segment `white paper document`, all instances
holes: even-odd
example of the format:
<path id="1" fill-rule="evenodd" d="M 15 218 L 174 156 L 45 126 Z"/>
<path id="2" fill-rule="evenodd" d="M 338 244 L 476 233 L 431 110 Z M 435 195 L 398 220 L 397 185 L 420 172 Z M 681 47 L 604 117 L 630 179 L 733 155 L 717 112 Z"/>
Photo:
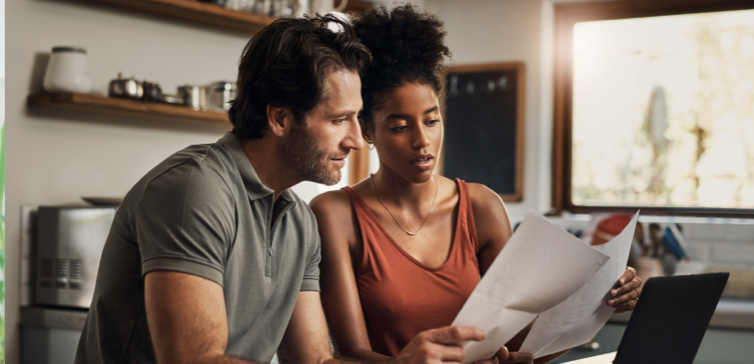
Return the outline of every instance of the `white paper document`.
<path id="1" fill-rule="evenodd" d="M 491 358 L 503 345 L 541 313 L 564 301 L 581 287 L 602 267 L 609 257 L 535 213 L 529 213 L 489 268 L 455 319 L 452 325 L 473 326 L 483 329 L 487 335 L 484 341 L 463 343 L 466 355 L 464 364 Z"/>
<path id="2" fill-rule="evenodd" d="M 625 269 L 639 213 L 637 212 L 621 233 L 606 243 L 591 248 L 598 250 L 610 258 L 579 290 L 562 302 L 539 315 L 522 345 L 519 351 L 533 353 L 537 358 L 577 346 L 589 342 L 605 324 L 615 309 L 606 305 L 606 301 L 610 296 L 609 291 L 623 273 Z"/>

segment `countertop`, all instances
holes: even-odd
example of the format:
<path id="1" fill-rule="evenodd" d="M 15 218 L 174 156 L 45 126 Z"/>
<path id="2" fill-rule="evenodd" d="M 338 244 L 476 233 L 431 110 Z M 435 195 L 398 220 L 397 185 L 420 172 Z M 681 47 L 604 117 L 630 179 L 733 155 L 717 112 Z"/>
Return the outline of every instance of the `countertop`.
<path id="1" fill-rule="evenodd" d="M 745 300 L 721 299 L 718 304 L 715 312 L 710 322 L 709 327 L 728 329 L 743 329 L 754 330 L 754 300 Z M 608 320 L 612 322 L 628 323 L 631 313 L 627 313 L 615 314 Z"/>
<path id="2" fill-rule="evenodd" d="M 73 309 L 31 306 L 21 308 L 21 325 L 69 329 L 82 330 L 87 316 L 87 309 Z M 754 330 L 754 300 L 743 300 L 721 299 L 711 320 L 709 327 L 728 329 L 743 329 Z M 629 321 L 631 312 L 611 315 L 610 322 L 625 323 Z"/>

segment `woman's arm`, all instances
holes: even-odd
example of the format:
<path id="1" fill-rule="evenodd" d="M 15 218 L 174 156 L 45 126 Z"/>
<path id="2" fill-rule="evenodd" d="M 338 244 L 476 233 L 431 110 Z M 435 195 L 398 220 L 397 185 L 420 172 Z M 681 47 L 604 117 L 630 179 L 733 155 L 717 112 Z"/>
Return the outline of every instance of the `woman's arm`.
<path id="1" fill-rule="evenodd" d="M 373 352 L 369 341 L 354 274 L 354 268 L 358 262 L 352 261 L 352 250 L 357 249 L 361 253 L 360 238 L 356 235 L 359 230 L 349 197 L 345 191 L 333 191 L 317 196 L 311 201 L 310 205 L 317 219 L 322 243 L 321 278 L 321 297 L 334 345 L 341 355 L 363 360 L 383 360 L 389 357 Z"/>
<path id="2" fill-rule="evenodd" d="M 482 184 L 468 183 L 469 192 L 477 235 L 479 245 L 477 255 L 479 263 L 480 272 L 483 277 L 487 270 L 510 238 L 513 232 L 510 220 L 507 211 L 503 202 L 499 195 Z"/>
<path id="3" fill-rule="evenodd" d="M 487 270 L 510 238 L 513 232 L 510 220 L 504 204 L 499 195 L 482 184 L 469 183 L 468 186 L 479 245 L 477 255 L 481 275 L 485 274 Z M 530 328 L 530 324 L 505 344 L 510 353 L 508 359 L 499 361 L 512 363 L 521 362 L 531 362 L 533 358 L 532 354 L 517 352 Z M 498 354 L 498 358 L 504 357 L 505 350 L 501 350 Z"/>

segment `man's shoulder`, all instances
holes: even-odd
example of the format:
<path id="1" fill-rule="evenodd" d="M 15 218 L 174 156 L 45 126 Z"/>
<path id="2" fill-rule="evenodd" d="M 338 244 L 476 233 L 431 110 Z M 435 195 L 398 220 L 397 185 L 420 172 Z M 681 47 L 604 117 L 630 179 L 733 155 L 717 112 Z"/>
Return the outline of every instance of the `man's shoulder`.
<path id="1" fill-rule="evenodd" d="M 154 167 L 135 184 L 124 200 L 125 204 L 138 204 L 149 190 L 149 196 L 163 196 L 166 200 L 172 196 L 183 200 L 188 195 L 206 201 L 217 201 L 222 199 L 222 195 L 233 195 L 233 185 L 242 183 L 232 158 L 228 154 L 224 147 L 218 143 L 192 145 L 174 153 Z"/>
<path id="2" fill-rule="evenodd" d="M 238 174 L 235 164 L 225 147 L 218 143 L 193 145 L 176 152 L 167 158 L 148 173 L 144 182 L 148 184 L 161 180 L 169 180 L 174 183 L 200 183 L 201 187 L 213 189 L 219 187 L 216 183 L 219 179 L 227 184 L 231 183 L 230 179 L 232 175 Z"/>

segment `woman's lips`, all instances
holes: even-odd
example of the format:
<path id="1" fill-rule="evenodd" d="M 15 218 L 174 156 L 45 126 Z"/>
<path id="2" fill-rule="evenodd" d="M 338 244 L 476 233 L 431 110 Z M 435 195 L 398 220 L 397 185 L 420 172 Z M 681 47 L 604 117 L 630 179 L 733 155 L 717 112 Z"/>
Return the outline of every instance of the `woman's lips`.
<path id="1" fill-rule="evenodd" d="M 423 155 L 416 158 L 412 161 L 413 164 L 421 169 L 425 170 L 431 168 L 432 163 L 434 159 L 435 158 L 431 155 Z"/>

